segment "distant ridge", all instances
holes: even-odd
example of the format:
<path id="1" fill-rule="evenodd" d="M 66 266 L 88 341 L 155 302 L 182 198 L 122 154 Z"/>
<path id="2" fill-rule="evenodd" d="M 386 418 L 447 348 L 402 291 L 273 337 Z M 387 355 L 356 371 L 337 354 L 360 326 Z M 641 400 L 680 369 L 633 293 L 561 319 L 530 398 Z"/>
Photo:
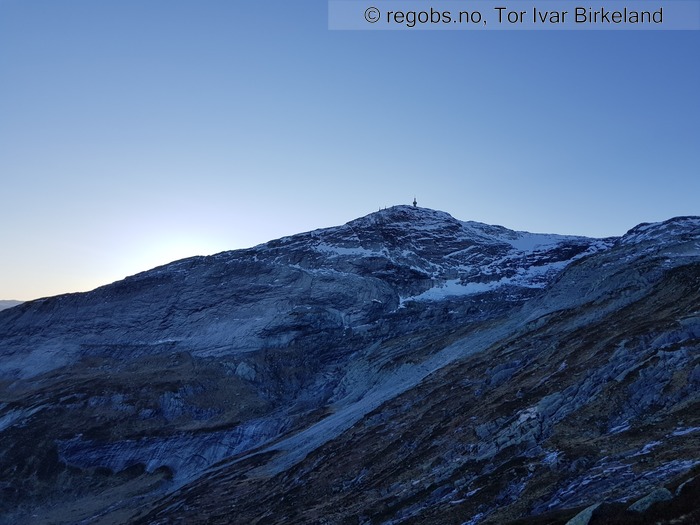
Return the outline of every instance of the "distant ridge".
<path id="1" fill-rule="evenodd" d="M 0 310 L 3 310 L 22 304 L 23 301 L 11 300 L 0 300 Z"/>

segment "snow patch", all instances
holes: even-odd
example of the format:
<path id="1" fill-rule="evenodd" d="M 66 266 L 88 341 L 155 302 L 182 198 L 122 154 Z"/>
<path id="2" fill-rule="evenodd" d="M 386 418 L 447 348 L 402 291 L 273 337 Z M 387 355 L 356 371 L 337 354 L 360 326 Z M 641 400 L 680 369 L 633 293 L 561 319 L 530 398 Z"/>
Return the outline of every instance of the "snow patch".
<path id="1" fill-rule="evenodd" d="M 689 434 L 698 431 L 700 431 L 700 427 L 689 427 L 685 428 L 678 428 L 673 431 L 670 435 L 671 436 L 681 436 Z"/>
<path id="2" fill-rule="evenodd" d="M 0 418 L 0 432 L 1 432 L 12 426 L 17 422 L 25 419 L 29 417 L 36 412 L 42 408 L 40 407 L 36 407 L 28 410 L 27 409 L 19 410 L 11 410 Z"/>
<path id="3" fill-rule="evenodd" d="M 634 457 L 649 454 L 653 449 L 662 444 L 662 442 L 660 441 L 652 441 L 644 446 L 640 451 L 632 455 Z"/>
<path id="4" fill-rule="evenodd" d="M 623 423 L 611 428 L 608 432 L 610 434 L 616 434 L 624 432 L 630 429 L 630 425 L 628 421 L 623 422 Z"/>
<path id="5" fill-rule="evenodd" d="M 316 251 L 327 254 L 331 254 L 339 256 L 357 256 L 362 257 L 377 256 L 381 255 L 380 252 L 371 250 L 361 247 L 346 247 L 336 246 L 324 243 L 321 243 L 313 247 Z"/>

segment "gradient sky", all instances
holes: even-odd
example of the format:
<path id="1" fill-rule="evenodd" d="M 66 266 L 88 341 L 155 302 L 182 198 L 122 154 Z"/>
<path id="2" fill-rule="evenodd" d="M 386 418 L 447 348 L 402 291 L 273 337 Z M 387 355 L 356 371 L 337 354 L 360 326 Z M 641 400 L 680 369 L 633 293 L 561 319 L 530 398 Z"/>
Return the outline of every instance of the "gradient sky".
<path id="1" fill-rule="evenodd" d="M 0 299 L 27 299 L 92 288 L 182 257 L 251 246 L 281 236 L 339 224 L 389 205 L 410 203 L 415 193 L 421 206 L 443 210 L 460 219 L 482 221 L 521 230 L 597 236 L 620 235 L 638 223 L 700 213 L 700 31 L 585 32 L 453 31 L 328 31 L 326 1 L 148 0 L 0 0 Z"/>

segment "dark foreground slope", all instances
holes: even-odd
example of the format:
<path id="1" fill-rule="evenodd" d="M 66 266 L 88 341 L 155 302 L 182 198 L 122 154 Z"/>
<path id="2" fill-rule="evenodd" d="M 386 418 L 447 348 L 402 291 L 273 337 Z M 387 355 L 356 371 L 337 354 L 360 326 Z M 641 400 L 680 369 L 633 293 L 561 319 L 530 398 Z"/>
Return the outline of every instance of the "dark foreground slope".
<path id="1" fill-rule="evenodd" d="M 561 524 L 587 505 L 634 500 L 663 484 L 675 489 L 697 469 L 699 456 L 700 219 L 684 218 L 637 227 L 621 238 L 602 241 L 574 237 L 538 236 L 462 221 L 432 210 L 396 207 L 338 227 L 282 239 L 248 250 L 177 262 L 91 292 L 28 303 L 0 314 L 1 389 L 0 426 L 1 511 L 8 522 L 91 523 L 495 523 L 524 519 Z M 688 483 L 663 513 L 681 515 L 695 485 Z M 611 519 L 627 506 L 605 505 L 596 510 Z M 647 520 L 659 505 L 632 517 Z"/>

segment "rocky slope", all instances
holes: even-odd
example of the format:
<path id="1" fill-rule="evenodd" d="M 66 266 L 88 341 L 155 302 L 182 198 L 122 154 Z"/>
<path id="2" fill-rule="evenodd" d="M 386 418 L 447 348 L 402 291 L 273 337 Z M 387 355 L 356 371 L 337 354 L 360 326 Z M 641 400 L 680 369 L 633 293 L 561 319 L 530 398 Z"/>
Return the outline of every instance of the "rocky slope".
<path id="1" fill-rule="evenodd" d="M 8 522 L 91 523 L 495 523 L 540 518 L 562 524 L 589 504 L 633 501 L 664 484 L 675 490 L 698 469 L 700 429 L 697 389 L 700 383 L 700 219 L 689 217 L 635 228 L 617 240 L 530 234 L 459 220 L 435 210 L 397 206 L 337 227 L 284 238 L 254 248 L 179 261 L 90 292 L 33 301 L 0 313 L 0 512 Z M 590 515 L 612 515 L 618 507 L 602 506 Z"/>

